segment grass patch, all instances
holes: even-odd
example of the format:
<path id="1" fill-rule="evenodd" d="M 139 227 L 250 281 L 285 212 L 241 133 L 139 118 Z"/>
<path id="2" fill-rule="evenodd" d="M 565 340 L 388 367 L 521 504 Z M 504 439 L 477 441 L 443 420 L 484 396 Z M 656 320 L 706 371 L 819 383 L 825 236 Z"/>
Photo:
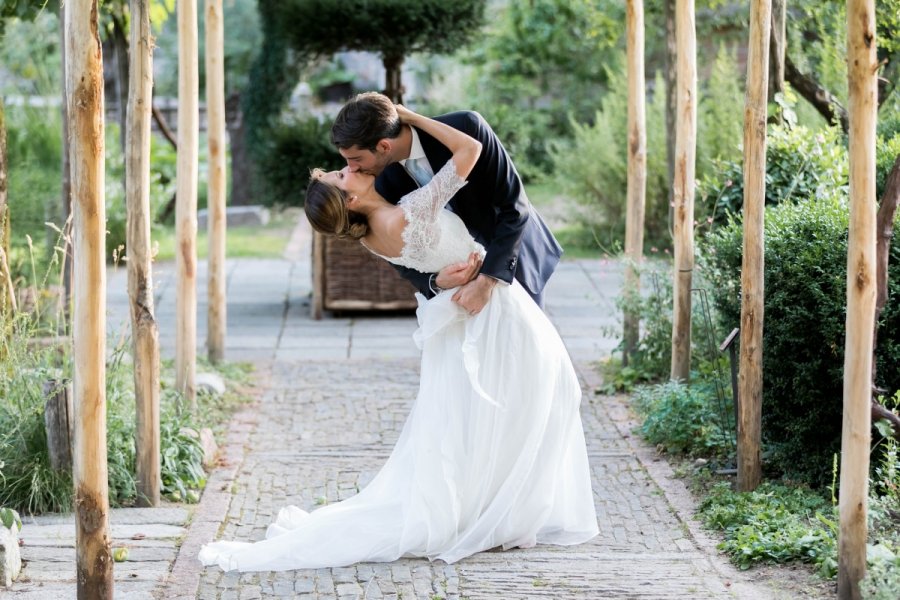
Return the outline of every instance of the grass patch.
<path id="1" fill-rule="evenodd" d="M 228 228 L 226 234 L 226 255 L 231 258 L 277 258 L 282 256 L 297 221 L 297 211 L 284 211 L 273 215 L 269 223 L 264 226 L 233 226 Z M 156 227 L 152 235 L 153 243 L 159 246 L 154 260 L 160 261 L 174 260 L 177 245 L 174 226 Z M 206 258 L 208 254 L 208 239 L 207 230 L 198 230 L 197 241 L 198 258 Z"/>

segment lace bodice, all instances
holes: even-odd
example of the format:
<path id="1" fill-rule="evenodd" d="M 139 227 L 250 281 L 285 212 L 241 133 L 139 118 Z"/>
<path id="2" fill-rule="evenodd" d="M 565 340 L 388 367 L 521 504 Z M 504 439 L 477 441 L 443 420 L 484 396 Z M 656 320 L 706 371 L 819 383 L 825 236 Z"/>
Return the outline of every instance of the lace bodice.
<path id="1" fill-rule="evenodd" d="M 474 251 L 484 254 L 484 247 L 475 241 L 460 218 L 449 210 L 445 210 L 445 206 L 455 193 L 465 185 L 466 181 L 457 174 L 454 161 L 450 160 L 435 175 L 427 185 L 402 197 L 398 204 L 403 209 L 407 223 L 402 235 L 404 246 L 399 257 L 383 257 L 390 262 L 425 273 L 437 272 L 447 265 L 466 261 L 470 253 Z"/>

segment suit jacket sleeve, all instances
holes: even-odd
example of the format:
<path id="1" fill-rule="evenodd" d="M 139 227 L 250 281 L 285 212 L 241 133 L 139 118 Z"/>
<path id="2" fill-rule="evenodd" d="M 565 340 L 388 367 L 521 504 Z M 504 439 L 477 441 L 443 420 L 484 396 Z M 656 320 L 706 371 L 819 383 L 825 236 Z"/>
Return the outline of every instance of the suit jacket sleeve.
<path id="1" fill-rule="evenodd" d="M 488 123 L 477 112 L 465 111 L 459 129 L 482 142 L 482 153 L 476 166 L 469 178 L 472 193 L 486 195 L 476 200 L 492 203 L 496 217 L 494 228 L 486 247 L 486 255 L 480 272 L 511 284 L 516 270 L 521 239 L 529 219 L 530 207 L 520 178 L 507 152 Z"/>

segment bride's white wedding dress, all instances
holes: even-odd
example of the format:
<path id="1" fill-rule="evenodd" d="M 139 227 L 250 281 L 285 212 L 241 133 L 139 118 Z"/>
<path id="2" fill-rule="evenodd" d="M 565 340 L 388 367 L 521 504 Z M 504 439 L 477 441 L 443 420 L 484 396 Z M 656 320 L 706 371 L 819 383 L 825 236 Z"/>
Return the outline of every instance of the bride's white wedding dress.
<path id="1" fill-rule="evenodd" d="M 390 458 L 368 486 L 355 496 L 309 513 L 292 506 L 282 509 L 263 540 L 255 543 L 220 541 L 203 546 L 198 556 L 204 565 L 219 565 L 223 570 L 268 571 L 344 566 L 363 561 L 389 562 L 406 555 L 453 562 L 493 547 L 528 547 L 541 543 L 569 545 L 585 542 L 598 534 L 585 442 L 579 410 L 581 391 L 574 369 L 556 329 L 516 280 L 512 285 L 497 284 L 485 309 L 473 318 L 451 300 L 454 290 L 444 291 L 427 301 L 420 294 L 415 342 L 422 350 L 420 390 Z M 401 257 L 387 260 L 425 272 L 436 272 L 448 264 L 466 260 L 471 251 L 485 251 L 472 238 L 461 220 L 443 206 L 464 183 L 450 160 L 428 184 L 401 199 L 408 223 L 403 235 L 405 244 Z"/>

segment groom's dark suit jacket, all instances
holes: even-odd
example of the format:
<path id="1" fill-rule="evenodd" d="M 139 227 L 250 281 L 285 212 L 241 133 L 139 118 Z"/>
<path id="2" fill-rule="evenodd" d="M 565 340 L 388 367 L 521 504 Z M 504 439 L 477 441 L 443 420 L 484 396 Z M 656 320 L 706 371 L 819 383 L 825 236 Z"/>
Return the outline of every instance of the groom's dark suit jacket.
<path id="1" fill-rule="evenodd" d="M 516 278 L 534 298 L 538 296 L 559 262 L 562 249 L 539 214 L 533 209 L 526 195 L 520 178 L 508 154 L 487 122 L 477 112 L 461 111 L 440 116 L 435 118 L 482 142 L 481 154 L 465 185 L 449 202 L 450 208 L 460 217 L 474 237 L 486 247 L 486 256 L 480 272 L 509 283 Z M 401 197 L 417 188 L 416 183 L 398 162 L 386 167 L 375 181 L 376 191 L 395 204 Z M 417 130 L 426 157 L 435 173 L 451 158 L 451 152 L 426 132 Z M 433 296 L 428 285 L 429 275 L 395 265 L 398 271 L 427 297 Z"/>

